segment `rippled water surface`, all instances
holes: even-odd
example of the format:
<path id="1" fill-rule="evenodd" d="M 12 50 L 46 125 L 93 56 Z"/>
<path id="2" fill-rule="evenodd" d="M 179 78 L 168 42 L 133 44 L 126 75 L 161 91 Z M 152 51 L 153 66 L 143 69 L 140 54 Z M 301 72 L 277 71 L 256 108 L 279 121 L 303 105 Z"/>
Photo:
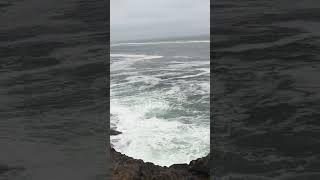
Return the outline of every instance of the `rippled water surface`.
<path id="1" fill-rule="evenodd" d="M 106 21 L 107 14 L 105 1 L 59 0 L 11 0 L 0 2 L 0 144 L 0 180 L 55 180 L 62 179 L 86 180 L 105 179 L 107 172 L 107 161 L 106 154 L 108 118 L 106 74 L 108 68 L 106 64 L 106 44 L 108 40 Z"/>
<path id="2" fill-rule="evenodd" d="M 111 83 L 110 87 L 111 99 L 111 127 L 123 133 L 110 138 L 115 149 L 129 156 L 157 164 L 169 166 L 175 163 L 188 163 L 192 160 L 206 155 L 209 151 L 210 128 L 209 111 L 210 70 L 209 53 L 209 40 L 168 40 L 164 41 L 155 41 L 140 43 L 120 43 L 111 45 Z"/>
<path id="3" fill-rule="evenodd" d="M 320 5 L 317 1 L 261 0 L 257 1 L 241 0 L 219 0 L 211 3 L 212 57 L 213 86 L 212 109 L 212 148 L 213 155 L 212 162 L 214 176 L 218 179 L 269 180 L 279 179 L 283 180 L 300 179 L 320 179 L 319 167 L 320 153 L 319 137 L 320 133 L 319 121 L 320 97 L 320 63 L 319 59 L 320 41 Z"/>

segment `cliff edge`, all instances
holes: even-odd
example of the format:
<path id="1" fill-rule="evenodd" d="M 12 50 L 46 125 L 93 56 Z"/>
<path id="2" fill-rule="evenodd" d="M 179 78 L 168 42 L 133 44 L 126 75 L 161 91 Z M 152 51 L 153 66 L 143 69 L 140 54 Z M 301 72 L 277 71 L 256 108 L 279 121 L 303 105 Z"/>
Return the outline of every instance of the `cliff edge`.
<path id="1" fill-rule="evenodd" d="M 155 165 L 151 163 L 146 162 L 132 158 L 118 152 L 111 148 L 111 152 L 112 168 L 111 175 L 112 173 L 112 180 L 209 180 L 210 175 L 209 160 L 210 155 L 192 161 L 188 164 L 175 164 L 169 167 L 163 167 Z"/>

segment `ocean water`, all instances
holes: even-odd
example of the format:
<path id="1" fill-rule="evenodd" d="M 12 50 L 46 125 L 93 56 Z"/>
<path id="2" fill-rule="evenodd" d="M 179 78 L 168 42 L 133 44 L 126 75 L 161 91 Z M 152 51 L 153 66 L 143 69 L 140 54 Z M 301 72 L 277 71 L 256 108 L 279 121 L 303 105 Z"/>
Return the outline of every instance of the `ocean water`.
<path id="1" fill-rule="evenodd" d="M 0 33 L 0 180 L 98 180 L 105 179 L 108 174 L 108 153 L 105 127 L 108 127 L 108 113 L 106 72 L 108 68 L 106 58 L 106 43 L 109 39 L 106 24 L 107 10 L 106 1 L 66 0 L 62 1 L 50 0 L 46 1 L 38 0 L 24 1 L 18 0 L 0 1 L 0 20 L 1 24 Z"/>
<path id="2" fill-rule="evenodd" d="M 111 44 L 111 58 L 110 73 L 111 77 L 110 86 L 110 111 L 111 115 L 110 124 L 111 128 L 115 129 L 123 133 L 121 135 L 111 136 L 111 144 L 116 150 L 129 156 L 159 165 L 168 166 L 177 163 L 189 163 L 190 161 L 208 154 L 210 147 L 210 114 L 209 110 L 210 102 L 210 82 L 209 40 L 204 39 L 193 39 L 153 41 L 122 43 L 115 43 Z"/>
<path id="3" fill-rule="evenodd" d="M 215 0 L 211 5 L 211 38 L 213 59 L 212 64 L 213 81 L 214 85 L 211 102 L 213 123 L 211 127 L 212 165 L 213 179 L 270 180 L 313 180 L 320 179 L 320 143 L 319 139 L 320 131 L 319 121 L 320 97 L 320 65 L 319 61 L 320 39 L 320 19 L 319 12 L 320 2 L 311 0 L 302 1 L 282 0 L 261 0 L 257 1 L 247 0 Z"/>

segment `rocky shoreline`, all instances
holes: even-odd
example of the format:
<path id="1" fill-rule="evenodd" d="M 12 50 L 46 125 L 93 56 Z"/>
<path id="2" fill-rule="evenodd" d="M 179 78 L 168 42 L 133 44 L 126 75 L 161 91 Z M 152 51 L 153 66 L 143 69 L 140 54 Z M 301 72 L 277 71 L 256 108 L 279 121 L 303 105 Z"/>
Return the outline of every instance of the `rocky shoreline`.
<path id="1" fill-rule="evenodd" d="M 112 180 L 209 180 L 210 175 L 209 160 L 210 154 L 205 157 L 197 159 L 192 161 L 188 164 L 175 164 L 169 167 L 163 167 L 155 165 L 151 163 L 146 162 L 132 158 L 118 152 L 111 148 L 110 153 L 111 153 L 112 167 L 111 173 L 112 177 Z"/>

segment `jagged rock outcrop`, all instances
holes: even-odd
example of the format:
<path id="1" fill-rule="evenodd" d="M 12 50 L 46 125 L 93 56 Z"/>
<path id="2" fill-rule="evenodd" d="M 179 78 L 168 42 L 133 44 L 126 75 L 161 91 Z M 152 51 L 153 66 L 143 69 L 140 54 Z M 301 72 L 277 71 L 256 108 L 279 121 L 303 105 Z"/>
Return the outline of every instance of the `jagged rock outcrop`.
<path id="1" fill-rule="evenodd" d="M 121 134 L 122 133 L 113 129 L 110 129 L 110 135 L 112 136 Z"/>
<path id="2" fill-rule="evenodd" d="M 209 159 L 210 155 L 190 162 L 190 164 L 176 164 L 169 167 L 163 167 L 155 165 L 151 163 L 146 163 L 141 160 L 134 159 L 118 152 L 111 148 L 111 157 L 113 165 L 112 168 L 112 180 L 209 180 L 209 176 L 210 172 L 209 167 Z"/>

